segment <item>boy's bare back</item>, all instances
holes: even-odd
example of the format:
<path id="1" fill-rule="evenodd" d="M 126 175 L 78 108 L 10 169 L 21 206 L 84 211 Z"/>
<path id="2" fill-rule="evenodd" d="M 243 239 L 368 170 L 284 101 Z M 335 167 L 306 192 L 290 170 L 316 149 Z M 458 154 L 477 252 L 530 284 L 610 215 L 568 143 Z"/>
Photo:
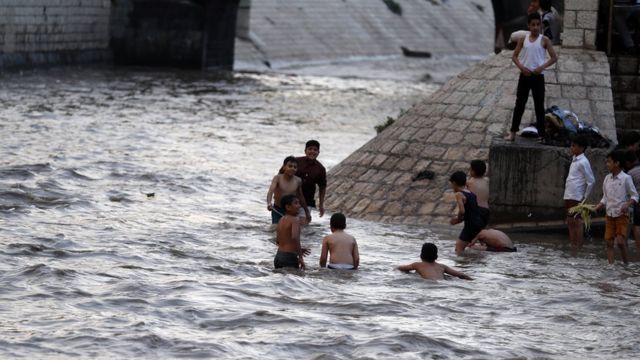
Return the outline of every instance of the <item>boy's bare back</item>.
<path id="1" fill-rule="evenodd" d="M 322 263 L 323 258 L 326 262 L 326 252 L 328 251 L 330 255 L 330 264 L 349 264 L 357 268 L 359 264 L 359 257 L 357 243 L 354 237 L 343 231 L 334 231 L 333 233 L 325 237 L 323 240 L 321 255 L 321 266 L 326 265 Z"/>
<path id="2" fill-rule="evenodd" d="M 468 280 L 472 280 L 472 278 L 461 272 L 453 269 L 445 265 L 435 262 L 420 261 L 422 262 L 415 262 L 411 264 L 398 267 L 399 270 L 407 272 L 414 270 L 419 274 L 422 278 L 432 280 L 443 280 L 445 273 L 459 278 Z"/>
<path id="3" fill-rule="evenodd" d="M 467 186 L 470 191 L 476 195 L 477 199 L 478 207 L 489 208 L 488 199 L 489 201 L 489 182 L 487 178 L 481 177 L 471 177 L 467 182 Z"/>

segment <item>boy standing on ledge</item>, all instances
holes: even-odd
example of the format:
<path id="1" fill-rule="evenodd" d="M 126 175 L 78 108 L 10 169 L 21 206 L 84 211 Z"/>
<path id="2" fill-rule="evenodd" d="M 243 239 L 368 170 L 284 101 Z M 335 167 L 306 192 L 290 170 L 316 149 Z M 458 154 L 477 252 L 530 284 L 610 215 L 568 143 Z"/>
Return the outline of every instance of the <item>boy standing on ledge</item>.
<path id="1" fill-rule="evenodd" d="M 557 61 L 557 56 L 550 40 L 540 33 L 541 25 L 541 18 L 539 13 L 535 12 L 528 16 L 528 25 L 529 31 L 525 37 L 519 40 L 511 59 L 521 72 L 518 80 L 517 95 L 510 131 L 504 140 L 514 141 L 516 133 L 519 128 L 528 98 L 530 89 L 533 96 L 536 119 L 536 127 L 538 131 L 538 139 L 541 143 L 545 135 L 544 109 L 545 87 L 545 83 L 543 71 Z M 549 53 L 550 59 L 545 62 L 545 51 Z M 522 51 L 522 59 L 518 58 Z"/>

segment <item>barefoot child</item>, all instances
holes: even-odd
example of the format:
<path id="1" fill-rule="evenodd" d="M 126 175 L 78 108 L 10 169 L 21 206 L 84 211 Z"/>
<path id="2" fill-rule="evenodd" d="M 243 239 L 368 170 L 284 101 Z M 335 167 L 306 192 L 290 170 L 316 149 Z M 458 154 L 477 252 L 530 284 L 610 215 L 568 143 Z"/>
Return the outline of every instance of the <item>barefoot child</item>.
<path id="1" fill-rule="evenodd" d="M 489 180 L 484 176 L 486 172 L 486 163 L 482 160 L 473 160 L 470 164 L 470 178 L 467 182 L 467 186 L 470 191 L 476 195 L 480 213 L 484 222 L 488 225 L 490 217 L 490 213 L 488 201 L 489 199 Z"/>
<path id="2" fill-rule="evenodd" d="M 472 280 L 472 278 L 461 272 L 453 269 L 445 265 L 435 262 L 438 256 L 436 244 L 431 243 L 424 243 L 422 247 L 421 256 L 422 262 L 415 262 L 411 264 L 399 266 L 398 270 L 406 272 L 414 270 L 424 279 L 437 280 L 444 280 L 444 273 L 466 280 Z"/>
<path id="3" fill-rule="evenodd" d="M 450 178 L 451 187 L 455 193 L 458 210 L 457 216 L 450 219 L 450 224 L 454 225 L 464 221 L 464 226 L 455 245 L 455 251 L 459 256 L 464 250 L 486 225 L 483 220 L 477 203 L 476 195 L 465 189 L 466 183 L 466 173 L 459 171 L 452 174 Z"/>
<path id="4" fill-rule="evenodd" d="M 629 219 L 629 208 L 638 202 L 638 194 L 636 190 L 631 177 L 622 171 L 621 167 L 625 157 L 624 150 L 615 150 L 607 156 L 606 166 L 610 172 L 605 178 L 603 184 L 603 197 L 599 204 L 595 207 L 595 212 L 602 208 L 606 208 L 605 239 L 607 246 L 607 255 L 609 264 L 614 264 L 614 244 L 617 244 L 624 262 L 628 262 L 626 244 Z"/>
<path id="5" fill-rule="evenodd" d="M 333 269 L 337 269 L 354 270 L 358 268 L 359 264 L 359 255 L 357 243 L 354 237 L 348 234 L 344 230 L 346 227 L 346 217 L 341 213 L 336 213 L 331 216 L 330 223 L 330 227 L 332 234 L 323 238 L 320 260 L 320 267 L 325 267 L 327 260 L 327 255 L 329 252 L 330 258 L 328 268 Z"/>
<path id="6" fill-rule="evenodd" d="M 278 246 L 278 250 L 274 259 L 274 266 L 276 269 L 281 268 L 286 268 L 305 269 L 303 249 L 300 242 L 300 227 L 299 220 L 297 215 L 300 208 L 300 204 L 298 198 L 294 195 L 284 195 L 281 200 L 281 204 L 285 210 L 285 214 L 280 220 L 277 226 L 276 235 L 276 241 Z"/>
<path id="7" fill-rule="evenodd" d="M 595 183 L 595 178 L 590 165 L 589 161 L 584 154 L 584 152 L 588 144 L 587 139 L 583 136 L 576 136 L 571 142 L 570 151 L 573 156 L 566 181 L 563 199 L 567 210 L 577 205 L 589 197 Z M 568 227 L 570 242 L 574 251 L 579 250 L 582 246 L 584 238 L 584 229 L 582 217 L 570 215 L 567 211 L 566 221 Z"/>
<path id="8" fill-rule="evenodd" d="M 505 140 L 514 141 L 521 122 L 530 91 L 531 91 L 534 101 L 534 106 L 536 118 L 536 127 L 538 131 L 539 139 L 543 139 L 545 135 L 544 109 L 545 87 L 545 81 L 543 71 L 557 61 L 557 56 L 550 40 L 540 33 L 541 27 L 541 18 L 539 12 L 534 12 L 528 16 L 528 25 L 529 31 L 524 38 L 520 39 L 512 56 L 512 60 L 519 70 L 520 74 L 517 87 L 516 100 L 510 131 Z M 545 52 L 549 53 L 550 59 L 545 62 Z M 522 59 L 518 58 L 522 52 Z"/>
<path id="9" fill-rule="evenodd" d="M 306 216 L 306 223 L 311 221 L 309 210 L 305 202 L 301 187 L 302 181 L 299 177 L 295 176 L 297 169 L 297 162 L 296 158 L 292 156 L 288 156 L 284 160 L 280 173 L 274 177 L 267 194 L 267 209 L 272 212 L 272 224 L 277 224 L 284 215 L 285 211 L 284 207 L 281 203 L 281 199 L 286 195 L 294 195 L 298 198 Z M 274 202 L 272 204 L 272 197 Z"/>

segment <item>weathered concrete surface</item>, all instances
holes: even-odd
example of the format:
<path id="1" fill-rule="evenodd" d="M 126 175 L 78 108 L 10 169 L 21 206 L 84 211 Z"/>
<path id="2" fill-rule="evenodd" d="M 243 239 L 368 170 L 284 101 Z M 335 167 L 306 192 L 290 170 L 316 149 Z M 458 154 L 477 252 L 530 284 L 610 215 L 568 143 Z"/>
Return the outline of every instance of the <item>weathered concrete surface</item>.
<path id="1" fill-rule="evenodd" d="M 492 222 L 499 224 L 508 224 L 512 227 L 531 226 L 531 221 L 540 226 L 553 224 L 564 219 L 563 198 L 564 186 L 571 162 L 571 157 L 568 148 L 541 146 L 534 142 L 526 139 L 520 139 L 514 144 L 497 138 L 492 144 L 490 150 L 489 162 L 491 166 L 490 199 L 492 214 Z M 588 149 L 585 154 L 589 160 L 596 179 L 596 186 L 586 203 L 596 203 L 602 198 L 602 183 L 607 173 L 605 162 L 609 149 Z"/>
<path id="2" fill-rule="evenodd" d="M 616 122 L 616 127 L 622 130 L 640 129 L 640 60 L 637 56 L 622 55 L 609 58 L 611 69 L 612 89 L 613 93 Z"/>
<path id="3" fill-rule="evenodd" d="M 109 58 L 108 46 L 109 40 L 109 17 L 111 0 L 60 0 L 56 1 L 44 0 L 5 0 L 0 3 L 0 70 L 13 68 L 56 63 L 78 63 L 105 60 Z"/>
<path id="4" fill-rule="evenodd" d="M 374 221 L 414 224 L 446 223 L 454 208 L 448 181 L 450 174 L 458 170 L 468 171 L 468 162 L 473 159 L 489 160 L 490 147 L 496 138 L 502 136 L 510 125 L 515 100 L 518 72 L 511 62 L 511 52 L 502 52 L 470 68 L 448 82 L 434 94 L 408 111 L 392 125 L 336 166 L 330 171 L 327 195 L 327 208 Z M 609 66 L 606 56 L 601 52 L 577 49 L 558 49 L 559 60 L 557 65 L 546 71 L 546 106 L 556 105 L 576 112 L 580 118 L 599 127 L 604 134 L 615 141 L 616 137 Z M 412 176 L 422 170 L 432 170 L 436 176 L 431 180 L 412 181 Z M 522 124 L 533 122 L 533 102 L 530 98 Z M 537 176 L 553 176 L 545 172 Z"/>
<path id="5" fill-rule="evenodd" d="M 236 41 L 236 69 L 264 69 L 266 60 L 275 68 L 294 64 L 319 63 L 340 60 L 392 56 L 401 56 L 401 46 L 414 50 L 428 51 L 435 55 L 484 55 L 493 52 L 494 24 L 491 0 L 457 1 L 431 1 L 395 0 L 402 8 L 402 15 L 391 13 L 382 0 L 271 0 L 267 1 L 252 1 L 248 33 Z"/>

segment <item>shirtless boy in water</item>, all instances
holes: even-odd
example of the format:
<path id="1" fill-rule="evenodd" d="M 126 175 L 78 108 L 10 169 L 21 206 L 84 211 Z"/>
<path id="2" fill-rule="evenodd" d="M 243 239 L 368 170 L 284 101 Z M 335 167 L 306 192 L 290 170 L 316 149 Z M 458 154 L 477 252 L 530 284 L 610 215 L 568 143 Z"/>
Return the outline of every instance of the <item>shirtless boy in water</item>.
<path id="1" fill-rule="evenodd" d="M 470 168 L 469 173 L 470 177 L 467 181 L 467 188 L 476 195 L 477 199 L 478 208 L 485 224 L 489 224 L 490 213 L 488 201 L 489 199 L 489 180 L 484 176 L 486 172 L 486 163 L 482 160 L 473 160 L 470 164 Z"/>
<path id="2" fill-rule="evenodd" d="M 424 243 L 422 247 L 421 256 L 422 262 L 415 262 L 408 265 L 404 265 L 397 267 L 401 271 L 408 272 L 414 269 L 423 279 L 438 280 L 444 280 L 444 273 L 466 280 L 473 280 L 472 278 L 461 272 L 453 269 L 445 265 L 435 262 L 438 256 L 437 253 L 437 248 L 435 244 L 431 243 Z"/>
<path id="3" fill-rule="evenodd" d="M 494 229 L 485 229 L 480 231 L 469 247 L 477 250 L 495 252 L 516 252 L 517 250 L 510 238 L 502 231 Z"/>
<path id="4" fill-rule="evenodd" d="M 284 205 L 280 201 L 286 195 L 294 195 L 299 199 L 301 206 L 304 210 L 305 218 L 305 223 L 309 223 L 311 220 L 310 212 L 305 202 L 301 187 L 302 181 L 299 177 L 295 176 L 297 169 L 297 162 L 296 158 L 292 156 L 288 156 L 284 160 L 280 173 L 274 177 L 267 194 L 267 209 L 272 212 L 272 224 L 277 224 L 285 213 Z M 272 198 L 274 202 L 272 204 Z"/>
<path id="5" fill-rule="evenodd" d="M 346 227 L 346 217 L 341 213 L 336 213 L 331 216 L 330 222 L 330 226 L 332 234 L 327 236 L 323 239 L 320 260 L 320 267 L 325 267 L 327 260 L 327 254 L 330 253 L 330 260 L 328 268 L 333 269 L 337 269 L 354 270 L 358 268 L 359 264 L 359 255 L 357 243 L 354 237 L 348 234 L 344 230 Z"/>
<path id="6" fill-rule="evenodd" d="M 286 195 L 281 198 L 281 203 L 285 210 L 285 216 L 281 218 L 277 226 L 276 234 L 276 238 L 278 249 L 274 259 L 274 266 L 276 269 L 281 268 L 286 268 L 305 269 L 303 249 L 300 242 L 300 228 L 299 219 L 297 215 L 300 208 L 300 204 L 298 198 L 294 195 Z"/>

